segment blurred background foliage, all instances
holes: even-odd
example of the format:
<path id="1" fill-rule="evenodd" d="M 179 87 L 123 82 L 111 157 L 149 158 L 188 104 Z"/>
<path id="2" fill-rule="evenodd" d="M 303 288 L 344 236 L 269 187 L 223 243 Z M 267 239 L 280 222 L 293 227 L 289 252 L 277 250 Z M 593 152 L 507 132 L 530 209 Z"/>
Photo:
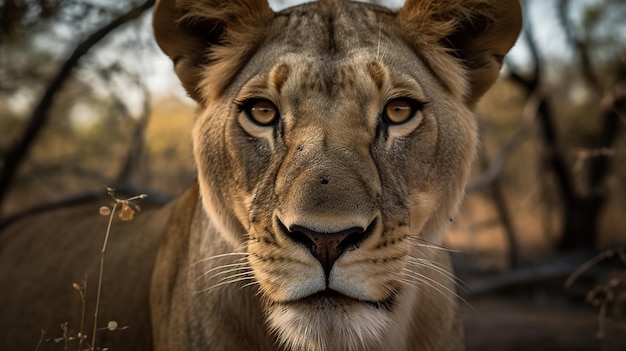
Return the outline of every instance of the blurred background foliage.
<path id="1" fill-rule="evenodd" d="M 525 31 L 507 59 L 501 78 L 476 109 L 483 141 L 467 196 L 446 239 L 446 245 L 461 251 L 458 256 L 487 271 L 502 272 L 536 265 L 555 255 L 570 252 L 618 252 L 626 239 L 626 137 L 626 2 L 619 0 L 524 0 L 523 5 L 525 16 Z M 153 202 L 163 202 L 175 196 L 193 181 L 195 175 L 191 152 L 190 133 L 196 107 L 180 87 L 168 59 L 159 51 L 152 37 L 150 9 L 155 0 L 0 0 L 0 219 L 7 220 L 36 209 L 104 194 L 106 185 L 132 193 L 147 193 Z M 569 276 L 575 267 L 552 270 L 554 277 Z M 292 5 L 295 1 L 271 1 L 275 10 Z M 402 0 L 377 2 L 398 9 Z M 626 294 L 622 289 L 619 301 L 622 309 Z M 604 276 L 592 281 L 602 282 Z"/>

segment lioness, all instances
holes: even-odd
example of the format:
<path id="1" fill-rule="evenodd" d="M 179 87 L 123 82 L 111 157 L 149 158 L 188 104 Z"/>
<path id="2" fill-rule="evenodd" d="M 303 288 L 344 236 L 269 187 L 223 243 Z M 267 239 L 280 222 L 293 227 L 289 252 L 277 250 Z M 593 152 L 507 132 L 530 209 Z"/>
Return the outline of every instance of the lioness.
<path id="1" fill-rule="evenodd" d="M 275 14 L 264 0 L 161 0 L 154 11 L 154 31 L 158 44 L 173 61 L 182 84 L 201 107 L 192 135 L 199 182 L 165 208 L 144 211 L 131 223 L 114 223 L 106 258 L 99 321 L 115 320 L 127 330 L 99 331 L 96 346 L 117 350 L 456 350 L 464 348 L 463 333 L 448 254 L 440 248 L 443 234 L 462 197 L 476 145 L 476 125 L 471 109 L 497 77 L 505 54 L 515 42 L 521 27 L 521 10 L 517 0 L 410 0 L 397 12 L 369 4 L 328 0 L 305 4 Z M 45 338 L 59 336 L 58 324 L 68 320 L 70 332 L 79 330 L 81 301 L 70 285 L 88 275 L 87 317 L 91 317 L 100 251 L 106 218 L 91 219 L 98 206 L 92 204 L 41 214 L 11 225 L 0 236 L 1 318 L 0 345 L 1 350 L 35 350 L 41 328 L 49 330 Z M 38 349 L 59 349 L 62 345 L 43 342 Z"/>

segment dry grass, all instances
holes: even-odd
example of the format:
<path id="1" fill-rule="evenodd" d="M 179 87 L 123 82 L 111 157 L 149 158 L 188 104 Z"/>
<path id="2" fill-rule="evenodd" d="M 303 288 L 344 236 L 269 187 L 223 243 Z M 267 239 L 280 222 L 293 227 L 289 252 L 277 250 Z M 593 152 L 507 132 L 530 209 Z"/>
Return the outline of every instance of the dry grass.
<path id="1" fill-rule="evenodd" d="M 582 265 L 569 277 L 565 284 L 566 287 L 570 287 L 580 278 L 591 269 L 605 261 L 614 260 L 618 261 L 619 267 L 612 269 L 606 278 L 599 280 L 591 290 L 589 290 L 586 296 L 586 301 L 594 307 L 598 309 L 598 323 L 596 337 L 603 346 L 603 349 L 609 349 L 611 342 L 611 335 L 614 333 L 623 333 L 626 329 L 626 320 L 623 315 L 626 305 L 626 247 L 620 247 L 605 250 Z"/>
<path id="2" fill-rule="evenodd" d="M 140 208 L 135 202 L 138 200 L 146 198 L 147 194 L 142 194 L 123 199 L 117 197 L 113 188 L 107 188 L 107 193 L 113 200 L 112 206 L 102 206 L 99 210 L 100 215 L 104 216 L 108 216 L 108 220 L 99 259 L 99 271 L 96 292 L 96 301 L 93 310 L 94 319 L 92 329 L 91 342 L 87 341 L 89 336 L 85 331 L 85 317 L 87 306 L 86 302 L 87 290 L 87 274 L 85 274 L 81 283 L 73 282 L 71 287 L 79 293 L 82 303 L 80 324 L 77 332 L 73 332 L 68 322 L 64 322 L 60 325 L 62 333 L 62 336 L 56 338 L 44 339 L 46 331 L 41 329 L 41 336 L 35 351 L 38 351 L 44 341 L 47 343 L 51 342 L 64 345 L 63 350 L 89 351 L 108 350 L 106 347 L 98 347 L 96 338 L 99 331 L 109 331 L 111 332 L 128 328 L 128 326 L 119 326 L 118 322 L 113 320 L 107 322 L 106 327 L 98 327 L 98 318 L 102 293 L 102 288 L 103 276 L 105 269 L 105 257 L 107 246 L 112 230 L 112 225 L 116 216 L 123 221 L 131 221 Z"/>

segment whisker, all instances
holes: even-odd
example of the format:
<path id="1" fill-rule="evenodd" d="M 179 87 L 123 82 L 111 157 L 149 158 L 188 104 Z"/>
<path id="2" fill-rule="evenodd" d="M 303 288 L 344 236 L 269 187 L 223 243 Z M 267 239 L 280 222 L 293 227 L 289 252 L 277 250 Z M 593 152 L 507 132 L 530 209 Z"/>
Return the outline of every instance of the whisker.
<path id="1" fill-rule="evenodd" d="M 456 293 L 455 293 L 449 289 L 441 290 L 446 286 L 432 279 L 428 279 L 425 275 L 409 271 L 416 274 L 411 274 L 405 273 L 405 281 L 410 281 L 415 286 L 420 287 L 424 285 L 429 287 L 435 290 L 439 293 L 443 295 L 452 300 L 454 297 L 458 297 Z M 413 278 L 413 281 L 409 280 Z M 450 296 L 451 293 L 454 296 Z"/>
<path id="2" fill-rule="evenodd" d="M 258 285 L 259 285 L 259 282 L 255 280 L 255 281 L 248 283 L 244 285 L 240 288 L 241 289 L 239 290 L 244 289 L 251 286 Z"/>
<path id="3" fill-rule="evenodd" d="M 222 271 L 216 273 L 211 277 L 218 277 L 218 276 L 226 274 L 245 270 L 249 272 L 252 272 L 252 268 L 249 266 L 245 267 L 241 267 L 233 268 Z"/>
<path id="4" fill-rule="evenodd" d="M 229 279 L 241 277 L 247 276 L 254 277 L 254 275 L 252 271 L 250 269 L 250 271 L 239 273 L 224 277 L 221 278 L 220 281 L 224 281 Z M 216 277 L 218 276 L 213 276 Z"/>
<path id="5" fill-rule="evenodd" d="M 403 269 L 405 276 L 420 279 L 420 281 L 424 282 L 424 279 L 431 283 L 435 284 L 444 289 L 455 296 L 460 298 L 460 296 L 453 290 L 449 288 L 440 282 L 432 278 L 418 272 L 413 271 L 407 268 Z"/>
<path id="6" fill-rule="evenodd" d="M 196 265 L 200 263 L 205 262 L 216 259 L 225 257 L 229 257 L 236 256 L 236 257 L 243 256 L 247 256 L 239 259 L 243 260 L 250 254 L 246 252 L 234 252 L 232 253 L 228 253 L 216 255 L 201 259 L 192 264 L 192 266 Z"/>
<path id="7" fill-rule="evenodd" d="M 447 267 L 442 265 L 437 262 L 428 259 L 411 256 L 408 257 L 408 262 L 414 265 L 421 267 L 427 267 L 432 269 L 454 279 L 458 279 L 455 274 L 447 269 Z"/>
<path id="8" fill-rule="evenodd" d="M 380 60 L 381 60 L 386 56 L 387 52 L 387 47 L 383 47 L 380 55 Z"/>
<path id="9" fill-rule="evenodd" d="M 451 299 L 454 298 L 447 294 L 442 290 L 439 287 L 435 286 L 431 283 L 421 277 L 414 276 L 410 275 L 406 275 L 407 278 L 403 279 L 404 282 L 408 282 L 410 285 L 418 288 L 422 288 L 424 285 L 429 287 L 433 289 L 439 293 Z"/>
<path id="10" fill-rule="evenodd" d="M 214 268 L 208 271 L 203 273 L 194 280 L 194 283 L 196 283 L 201 279 L 205 278 L 206 277 L 213 271 L 223 268 L 227 268 L 227 266 L 240 266 L 240 267 L 228 269 L 214 274 L 208 279 L 212 279 L 217 277 L 221 275 L 227 274 L 239 271 L 247 270 L 251 272 L 251 267 L 247 266 L 243 264 L 234 264 L 232 265 L 227 265 Z"/>
<path id="11" fill-rule="evenodd" d="M 220 283 L 214 285 L 208 288 L 196 291 L 194 294 L 198 294 L 208 292 L 213 290 L 219 287 L 235 283 L 254 279 L 254 277 L 242 277 L 228 281 L 224 281 Z"/>
<path id="12" fill-rule="evenodd" d="M 421 267 L 432 269 L 432 270 L 442 274 L 447 279 L 465 292 L 467 292 L 467 284 L 462 280 L 455 275 L 455 274 L 436 262 L 426 259 L 409 256 L 408 263 L 418 268 L 423 268 Z"/>
<path id="13" fill-rule="evenodd" d="M 409 279 L 403 278 L 401 278 L 397 280 L 405 284 L 413 287 L 418 288 L 420 287 L 419 281 L 417 281 Z"/>
<path id="14" fill-rule="evenodd" d="M 382 26 L 380 18 L 378 23 L 379 27 L 378 36 L 377 46 L 376 55 L 376 59 L 377 61 L 381 59 L 380 54 L 381 35 L 382 31 Z"/>
<path id="15" fill-rule="evenodd" d="M 211 273 L 217 270 L 229 268 L 238 267 L 246 267 L 244 266 L 250 267 L 249 263 L 247 262 L 238 262 L 240 263 L 235 263 L 218 266 L 211 269 L 203 273 L 203 276 Z"/>
<path id="16" fill-rule="evenodd" d="M 448 252 L 452 252 L 456 253 L 463 252 L 460 250 L 446 248 L 440 245 L 436 244 L 415 236 L 408 236 L 409 240 L 414 242 L 414 244 L 419 246 L 420 247 L 428 248 L 431 249 L 440 250 Z"/>
<path id="17" fill-rule="evenodd" d="M 411 255 L 408 255 L 408 260 L 412 262 L 427 263 L 440 269 L 450 273 L 452 273 L 448 271 L 448 266 L 427 258 L 419 257 Z"/>
<path id="18" fill-rule="evenodd" d="M 451 294 L 455 297 L 459 299 L 468 306 L 472 307 L 468 302 L 455 291 L 451 289 L 443 284 L 425 275 L 411 270 L 406 268 L 403 269 L 403 270 L 406 277 L 414 278 L 420 281 L 425 283 L 434 289 L 446 296 L 452 298 L 441 290 L 431 284 L 433 284 L 435 284 Z M 426 279 L 430 284 L 422 279 Z"/>

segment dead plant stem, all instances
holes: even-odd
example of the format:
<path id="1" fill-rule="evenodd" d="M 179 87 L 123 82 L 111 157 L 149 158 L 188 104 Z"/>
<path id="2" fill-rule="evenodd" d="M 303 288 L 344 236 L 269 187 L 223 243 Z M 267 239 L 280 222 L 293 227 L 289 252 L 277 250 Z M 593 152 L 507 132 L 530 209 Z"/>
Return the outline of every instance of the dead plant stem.
<path id="1" fill-rule="evenodd" d="M 85 340 L 84 327 L 84 323 L 86 307 L 87 280 L 87 273 L 85 273 L 83 280 L 83 285 L 81 289 L 79 291 L 81 298 L 82 306 L 81 313 L 81 317 L 79 333 L 79 350 L 82 350 L 82 345 Z"/>
<path id="2" fill-rule="evenodd" d="M 101 252 L 100 261 L 97 292 L 95 309 L 94 314 L 94 319 L 92 339 L 92 344 L 91 346 L 93 350 L 96 350 L 96 342 L 97 324 L 99 308 L 101 296 L 101 289 L 103 277 L 104 263 L 104 259 L 108 240 L 115 212 L 119 203 L 120 202 L 116 202 L 113 207 L 109 216 L 109 219 Z"/>

